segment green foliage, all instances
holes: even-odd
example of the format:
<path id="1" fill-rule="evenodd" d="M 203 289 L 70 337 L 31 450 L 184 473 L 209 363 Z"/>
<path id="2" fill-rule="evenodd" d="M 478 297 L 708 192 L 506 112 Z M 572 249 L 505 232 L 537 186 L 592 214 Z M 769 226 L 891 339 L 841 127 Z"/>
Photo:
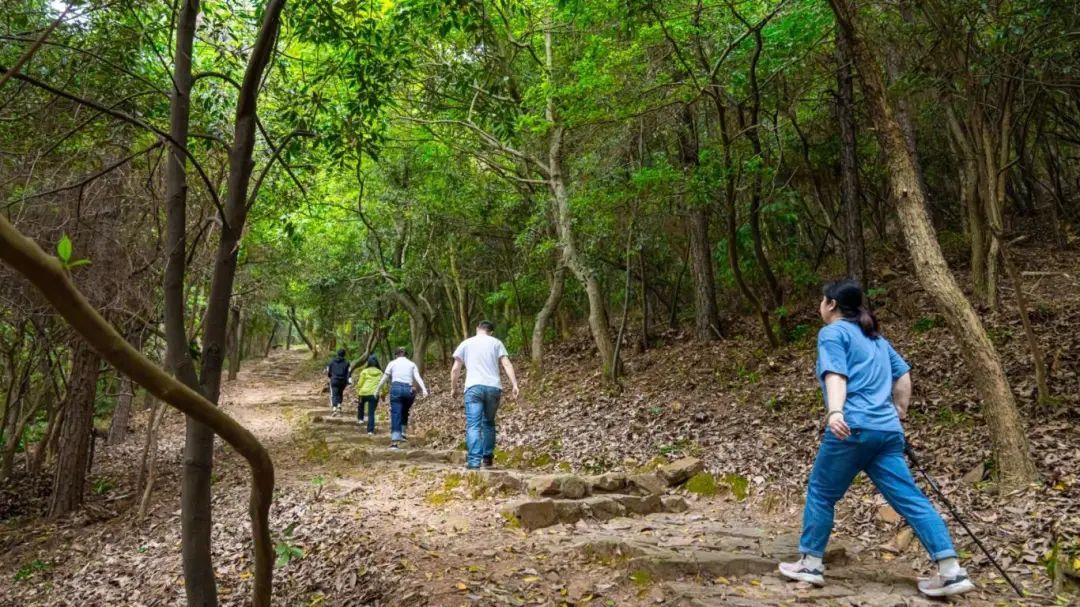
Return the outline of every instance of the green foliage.
<path id="1" fill-rule="evenodd" d="M 71 259 L 73 251 L 73 244 L 68 236 L 65 233 L 58 242 L 56 248 L 58 258 L 65 269 L 70 270 L 82 266 L 91 264 L 90 259 Z"/>
<path id="2" fill-rule="evenodd" d="M 111 492 L 115 487 L 115 483 L 113 480 L 106 477 L 98 477 L 92 481 L 91 487 L 92 493 L 99 496 Z"/>
<path id="3" fill-rule="evenodd" d="M 920 333 L 925 333 L 942 326 L 943 322 L 939 316 L 930 316 L 928 317 L 923 317 L 916 320 L 912 327 L 915 332 Z"/>
<path id="4" fill-rule="evenodd" d="M 26 581 L 32 578 L 38 573 L 44 573 L 50 570 L 51 566 L 50 564 L 39 559 L 35 559 L 19 568 L 14 577 L 14 581 L 19 582 Z"/>
<path id="5" fill-rule="evenodd" d="M 286 527 L 283 533 L 283 538 L 275 544 L 275 552 L 276 554 L 275 567 L 283 567 L 295 559 L 303 558 L 304 554 L 303 549 L 298 546 L 291 543 L 291 539 L 294 531 L 298 523 L 292 523 Z"/>

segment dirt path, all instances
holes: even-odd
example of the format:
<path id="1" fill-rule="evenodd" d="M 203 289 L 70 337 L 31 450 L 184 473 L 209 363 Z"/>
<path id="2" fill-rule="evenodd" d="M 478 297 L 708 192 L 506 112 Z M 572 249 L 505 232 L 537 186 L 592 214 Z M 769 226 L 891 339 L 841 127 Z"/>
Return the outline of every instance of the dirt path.
<path id="1" fill-rule="evenodd" d="M 830 586 L 820 589 L 779 580 L 773 571 L 777 560 L 795 554 L 797 517 L 787 513 L 749 517 L 736 504 L 722 498 L 686 500 L 678 486 L 669 488 L 659 475 L 551 476 L 523 469 L 470 473 L 463 470 L 463 452 L 428 449 L 422 436 L 413 438 L 406 449 L 390 451 L 385 406 L 381 405 L 374 439 L 352 421 L 355 409 L 347 407 L 344 418 L 328 418 L 323 383 L 310 369 L 304 353 L 286 352 L 250 366 L 228 389 L 225 400 L 228 410 L 264 440 L 274 454 L 281 490 L 306 492 L 357 533 L 372 541 L 373 571 L 356 571 L 344 578 L 354 585 L 366 575 L 380 575 L 386 605 L 536 604 L 667 605 L 777 605 L 797 603 L 840 605 L 927 605 L 915 592 L 916 566 L 924 563 L 912 550 L 885 561 L 839 539 L 831 548 Z M 971 605 L 996 604 L 1007 598 L 991 580 L 979 580 L 991 590 L 971 594 L 961 602 Z M 303 519 L 296 520 L 297 546 L 308 551 L 323 549 L 316 534 L 305 533 Z M 336 604 L 333 587 L 308 598 L 309 604 Z"/>

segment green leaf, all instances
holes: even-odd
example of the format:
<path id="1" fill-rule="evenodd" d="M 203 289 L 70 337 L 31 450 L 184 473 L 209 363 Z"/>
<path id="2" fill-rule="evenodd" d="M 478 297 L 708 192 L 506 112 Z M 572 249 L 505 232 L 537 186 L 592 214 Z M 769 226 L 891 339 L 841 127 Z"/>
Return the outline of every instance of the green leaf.
<path id="1" fill-rule="evenodd" d="M 92 264 L 90 260 L 85 258 L 83 259 L 76 260 L 66 265 L 69 269 Z"/>
<path id="2" fill-rule="evenodd" d="M 73 247 L 70 239 L 65 233 L 57 244 L 57 252 L 59 258 L 64 264 L 66 266 L 71 256 Z"/>

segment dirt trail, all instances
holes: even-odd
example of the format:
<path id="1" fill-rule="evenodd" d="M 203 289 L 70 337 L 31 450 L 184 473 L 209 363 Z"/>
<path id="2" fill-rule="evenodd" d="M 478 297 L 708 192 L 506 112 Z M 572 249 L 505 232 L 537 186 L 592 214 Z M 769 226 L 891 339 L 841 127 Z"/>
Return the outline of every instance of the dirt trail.
<path id="1" fill-rule="evenodd" d="M 915 590 L 917 560 L 903 556 L 884 562 L 839 538 L 833 543 L 830 585 L 823 589 L 781 581 L 774 573 L 776 560 L 794 555 L 798 517 L 761 515 L 752 518 L 723 498 L 685 500 L 678 488 L 646 487 L 650 480 L 617 474 L 604 478 L 567 475 L 557 478 L 523 469 L 466 473 L 461 452 L 425 448 L 424 437 L 414 437 L 404 450 L 389 450 L 386 404 L 381 404 L 374 439 L 354 423 L 355 407 L 347 406 L 343 418 L 329 418 L 323 382 L 306 362 L 307 353 L 288 351 L 252 365 L 227 390 L 225 404 L 230 413 L 254 431 L 272 450 L 282 489 L 305 490 L 370 539 L 377 573 L 391 581 L 383 599 L 389 605 L 535 604 L 622 605 L 784 605 L 798 603 L 841 605 L 928 605 Z M 998 604 L 1005 598 L 997 584 L 984 583 L 990 590 L 970 594 L 961 601 L 969 605 Z M 336 604 L 332 587 L 319 592 L 326 605 Z M 358 571 L 348 580 L 363 583 L 366 571 Z"/>

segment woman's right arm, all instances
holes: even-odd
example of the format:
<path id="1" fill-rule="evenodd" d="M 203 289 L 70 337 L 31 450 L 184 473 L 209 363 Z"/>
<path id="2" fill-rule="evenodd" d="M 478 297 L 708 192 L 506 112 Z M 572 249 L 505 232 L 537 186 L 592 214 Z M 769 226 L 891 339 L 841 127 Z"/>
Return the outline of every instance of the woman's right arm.
<path id="1" fill-rule="evenodd" d="M 894 382 L 892 392 L 894 405 L 901 420 L 906 419 L 907 411 L 910 404 L 912 393 L 912 382 L 909 372 L 904 374 Z"/>
<path id="2" fill-rule="evenodd" d="M 826 394 L 828 411 L 827 416 L 828 427 L 838 439 L 846 439 L 850 434 L 850 430 L 843 416 L 843 407 L 846 400 L 846 394 L 847 378 L 837 373 L 827 373 L 825 377 Z"/>

